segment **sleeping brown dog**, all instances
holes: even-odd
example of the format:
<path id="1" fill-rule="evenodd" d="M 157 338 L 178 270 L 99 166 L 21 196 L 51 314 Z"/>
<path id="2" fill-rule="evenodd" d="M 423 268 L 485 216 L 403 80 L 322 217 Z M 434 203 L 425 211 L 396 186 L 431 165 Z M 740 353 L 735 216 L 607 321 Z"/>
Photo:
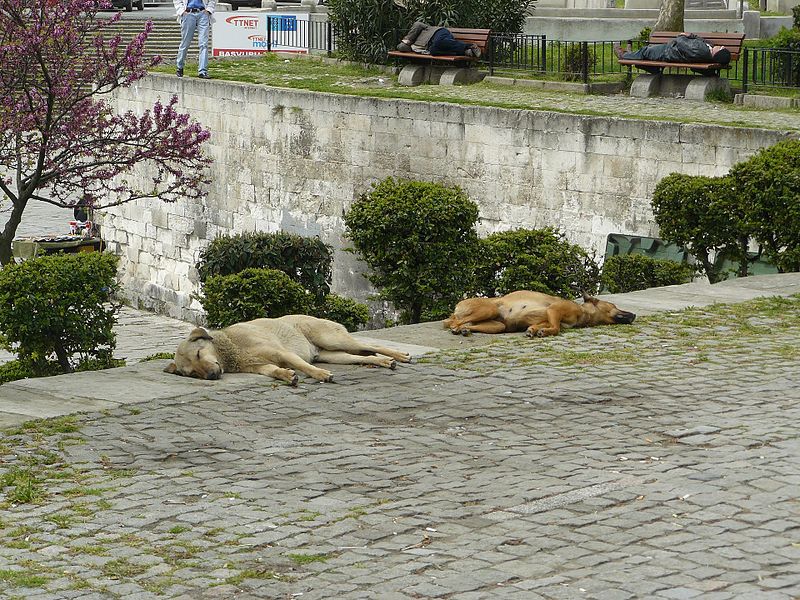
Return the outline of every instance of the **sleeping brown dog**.
<path id="1" fill-rule="evenodd" d="M 360 341 L 350 335 L 342 324 L 306 315 L 289 315 L 278 318 L 263 318 L 235 324 L 217 331 L 209 331 L 203 328 L 195 328 L 186 339 L 179 344 L 173 361 L 165 368 L 165 372 L 202 379 L 218 380 L 224 372 L 262 374 L 297 385 L 297 370 L 319 381 L 333 382 L 333 373 L 310 364 L 314 362 L 373 365 L 394 369 L 397 361 L 410 362 L 410 354 Z"/>
<path id="2" fill-rule="evenodd" d="M 628 324 L 633 322 L 636 314 L 618 309 L 613 303 L 584 295 L 583 304 L 542 293 L 531 291 L 521 290 L 497 298 L 469 298 L 458 303 L 452 315 L 444 321 L 444 327 L 450 329 L 453 334 L 468 335 L 473 332 L 490 333 L 518 332 L 525 330 L 528 337 L 544 337 L 558 334 L 562 328 L 575 328 L 614 324 Z"/>

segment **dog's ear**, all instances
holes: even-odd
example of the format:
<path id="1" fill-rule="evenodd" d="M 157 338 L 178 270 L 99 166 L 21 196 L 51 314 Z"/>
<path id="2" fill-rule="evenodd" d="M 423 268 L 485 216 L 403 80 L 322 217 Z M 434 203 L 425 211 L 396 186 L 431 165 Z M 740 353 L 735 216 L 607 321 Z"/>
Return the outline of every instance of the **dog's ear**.
<path id="1" fill-rule="evenodd" d="M 188 341 L 195 341 L 201 339 L 211 340 L 213 339 L 207 330 L 201 327 L 197 327 L 189 335 Z"/>
<path id="2" fill-rule="evenodd" d="M 171 361 L 163 370 L 165 373 L 174 374 L 177 372 L 177 366 L 175 362 Z"/>
<path id="3" fill-rule="evenodd" d="M 596 306 L 599 300 L 596 298 L 589 295 L 584 292 L 583 295 L 583 299 L 584 303 L 590 303 Z"/>

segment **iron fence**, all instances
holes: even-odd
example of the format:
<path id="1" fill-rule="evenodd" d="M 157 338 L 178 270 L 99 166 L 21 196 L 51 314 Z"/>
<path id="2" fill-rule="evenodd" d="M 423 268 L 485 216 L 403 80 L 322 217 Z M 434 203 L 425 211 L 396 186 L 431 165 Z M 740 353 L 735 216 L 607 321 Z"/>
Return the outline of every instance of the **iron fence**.
<path id="1" fill-rule="evenodd" d="M 800 88 L 800 51 L 775 48 L 762 48 L 745 48 L 740 59 L 742 66 L 741 82 L 743 91 L 747 92 L 750 88 L 796 89 Z"/>
<path id="2" fill-rule="evenodd" d="M 491 74 L 509 71 L 539 76 L 556 77 L 567 80 L 587 82 L 594 76 L 623 73 L 627 71 L 615 59 L 613 48 L 615 41 L 572 41 L 550 40 L 544 35 L 510 34 L 492 34 L 490 48 L 483 60 Z"/>

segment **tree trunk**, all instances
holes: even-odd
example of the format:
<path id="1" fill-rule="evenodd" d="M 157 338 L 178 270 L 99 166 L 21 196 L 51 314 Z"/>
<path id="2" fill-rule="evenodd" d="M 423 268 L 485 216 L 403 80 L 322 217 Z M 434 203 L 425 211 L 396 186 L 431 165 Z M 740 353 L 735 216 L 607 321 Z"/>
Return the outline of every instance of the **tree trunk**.
<path id="1" fill-rule="evenodd" d="M 655 31 L 661 31 L 684 32 L 684 14 L 685 0 L 662 0 L 658 18 L 656 23 L 651 30 Z"/>
<path id="2" fill-rule="evenodd" d="M 0 235 L 0 267 L 13 262 L 12 243 L 21 220 L 28 198 L 12 197 L 6 196 L 6 198 L 12 202 L 12 210 Z"/>

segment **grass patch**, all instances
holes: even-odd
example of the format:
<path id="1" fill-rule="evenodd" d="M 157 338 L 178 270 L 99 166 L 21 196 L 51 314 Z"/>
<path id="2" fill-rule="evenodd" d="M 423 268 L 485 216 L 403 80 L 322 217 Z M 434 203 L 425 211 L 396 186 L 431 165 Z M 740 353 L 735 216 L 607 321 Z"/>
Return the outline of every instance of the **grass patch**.
<path id="1" fill-rule="evenodd" d="M 155 360 L 172 359 L 174 358 L 174 353 L 166 352 L 159 352 L 147 356 L 140 360 L 140 362 L 146 362 Z"/>
<path id="2" fill-rule="evenodd" d="M 43 436 L 49 436 L 62 433 L 73 433 L 79 430 L 75 416 L 70 415 L 55 418 L 34 420 L 25 422 L 18 426 L 6 429 L 5 432 L 8 436 L 37 434 Z"/>
<path id="3" fill-rule="evenodd" d="M 324 563 L 332 557 L 332 554 L 322 553 L 315 554 L 295 553 L 291 553 L 286 555 L 298 565 L 302 565 L 320 562 Z"/>
<path id="4" fill-rule="evenodd" d="M 0 582 L 4 582 L 13 587 L 28 587 L 33 588 L 40 587 L 46 584 L 50 580 L 45 576 L 30 570 L 20 570 L 0 569 Z"/>
<path id="5" fill-rule="evenodd" d="M 0 477 L 0 490 L 5 492 L 6 501 L 15 504 L 20 504 L 37 503 L 41 501 L 46 497 L 46 493 L 42 487 L 42 482 L 37 475 L 32 469 L 22 469 L 18 467 L 13 467 Z"/>
<path id="6" fill-rule="evenodd" d="M 72 555 L 106 556 L 109 552 L 109 548 L 102 545 L 96 545 L 85 545 L 72 547 L 69 552 Z"/>
<path id="7" fill-rule="evenodd" d="M 114 579 L 126 579 L 138 576 L 144 573 L 148 570 L 148 566 L 142 565 L 134 564 L 124 558 L 120 558 L 107 562 L 101 567 L 101 571 L 104 576 Z"/>
<path id="8" fill-rule="evenodd" d="M 262 569 L 246 569 L 234 576 L 229 577 L 225 579 L 224 583 L 230 585 L 239 585 L 244 581 L 249 579 L 262 580 L 275 580 L 285 582 L 293 581 L 293 578 L 281 574 L 270 570 Z"/>
<path id="9" fill-rule="evenodd" d="M 176 525 L 168 530 L 168 533 L 176 535 L 191 530 L 191 528 L 187 526 L 181 525 Z"/>
<path id="10" fill-rule="evenodd" d="M 44 518 L 45 521 L 55 524 L 59 528 L 68 528 L 71 524 L 74 517 L 70 515 L 56 513 L 49 515 Z"/>

